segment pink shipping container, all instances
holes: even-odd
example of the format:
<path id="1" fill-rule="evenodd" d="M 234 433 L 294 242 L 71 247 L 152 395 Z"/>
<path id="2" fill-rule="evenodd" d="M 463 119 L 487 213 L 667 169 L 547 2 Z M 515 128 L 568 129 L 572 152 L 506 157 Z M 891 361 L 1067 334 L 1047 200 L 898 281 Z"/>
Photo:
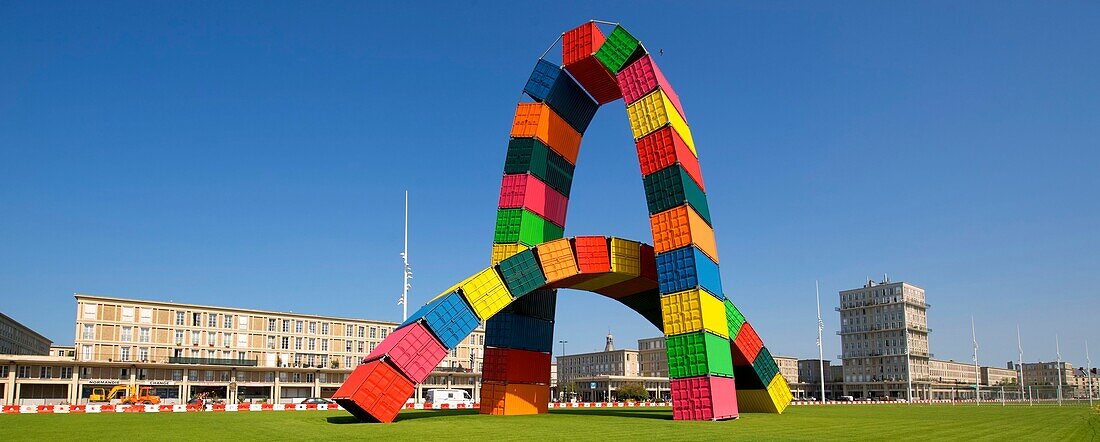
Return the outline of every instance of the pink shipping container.
<path id="1" fill-rule="evenodd" d="M 503 176 L 499 203 L 499 208 L 526 208 L 560 227 L 564 227 L 566 216 L 568 199 L 536 177 L 529 174 L 511 174 Z"/>
<path id="2" fill-rule="evenodd" d="M 447 354 L 447 349 L 419 322 L 414 322 L 393 332 L 376 347 L 367 357 L 368 361 L 386 357 L 391 364 L 403 374 L 416 383 L 421 383 Z"/>
<path id="3" fill-rule="evenodd" d="M 663 91 L 683 118 L 687 120 L 679 99 L 675 92 L 649 54 L 647 54 L 625 68 L 616 77 L 625 102 L 628 105 L 659 88 Z"/>
<path id="4" fill-rule="evenodd" d="M 738 417 L 738 410 L 734 378 L 708 375 L 688 378 L 672 379 L 671 385 L 674 416 L 674 420 L 716 420 L 729 419 Z"/>

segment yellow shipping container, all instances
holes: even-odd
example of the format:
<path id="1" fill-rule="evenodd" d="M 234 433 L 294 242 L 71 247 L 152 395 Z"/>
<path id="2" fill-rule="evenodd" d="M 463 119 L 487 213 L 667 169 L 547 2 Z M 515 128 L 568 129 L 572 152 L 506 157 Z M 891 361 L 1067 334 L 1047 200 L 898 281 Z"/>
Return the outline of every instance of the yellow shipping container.
<path id="1" fill-rule="evenodd" d="M 766 390 L 737 390 L 737 400 L 739 410 L 743 412 L 758 413 L 782 413 L 789 404 L 792 398 L 788 384 L 782 376 L 778 373 L 769 383 Z"/>
<path id="2" fill-rule="evenodd" d="M 512 297 L 496 269 L 491 267 L 476 274 L 461 285 L 462 292 L 478 317 L 484 321 L 504 308 L 512 301 Z"/>
<path id="3" fill-rule="evenodd" d="M 777 374 L 768 385 L 768 391 L 771 399 L 776 408 L 778 413 L 782 413 L 789 404 L 793 398 L 788 384 L 782 374 Z"/>
<path id="4" fill-rule="evenodd" d="M 500 262 L 518 253 L 528 249 L 528 247 L 522 244 L 493 244 L 491 260 L 491 265 L 496 265 Z"/>
<path id="5" fill-rule="evenodd" d="M 671 125 L 694 155 L 698 156 L 688 124 L 680 114 L 662 90 L 658 89 L 653 92 L 627 106 L 628 116 L 634 138 L 639 139 L 666 125 Z"/>
<path id="6" fill-rule="evenodd" d="M 610 252 L 611 268 L 614 273 L 636 276 L 641 275 L 641 264 L 640 251 L 641 243 L 633 241 L 612 237 L 610 243 Z"/>
<path id="7" fill-rule="evenodd" d="M 705 330 L 729 340 L 728 327 L 725 314 L 725 307 L 722 301 L 700 289 L 694 289 L 661 296 L 661 304 L 665 335 L 675 335 Z"/>

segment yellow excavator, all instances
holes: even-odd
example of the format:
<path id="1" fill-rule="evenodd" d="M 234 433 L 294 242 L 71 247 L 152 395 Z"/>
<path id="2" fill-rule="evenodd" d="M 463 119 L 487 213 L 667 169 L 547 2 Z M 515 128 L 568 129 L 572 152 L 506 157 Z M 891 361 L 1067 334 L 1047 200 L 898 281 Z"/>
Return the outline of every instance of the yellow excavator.
<path id="1" fill-rule="evenodd" d="M 104 388 L 94 388 L 89 398 L 89 402 L 109 402 L 118 397 L 122 404 L 150 404 L 155 405 L 160 403 L 160 397 L 152 393 L 153 388 L 146 386 L 140 387 L 136 385 L 118 385 L 113 387 L 108 391 Z"/>

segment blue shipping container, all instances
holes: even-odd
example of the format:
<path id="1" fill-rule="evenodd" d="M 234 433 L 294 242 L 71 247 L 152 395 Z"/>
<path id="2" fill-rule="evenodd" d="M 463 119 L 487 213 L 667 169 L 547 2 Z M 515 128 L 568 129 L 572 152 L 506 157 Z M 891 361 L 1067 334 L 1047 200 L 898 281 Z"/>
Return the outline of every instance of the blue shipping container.
<path id="1" fill-rule="evenodd" d="M 486 323 L 486 334 L 485 345 L 494 347 L 518 349 L 551 353 L 553 344 L 553 321 L 549 321 L 515 313 L 501 312 L 489 319 Z"/>
<path id="2" fill-rule="evenodd" d="M 537 101 L 545 102 L 552 110 L 578 132 L 583 134 L 589 125 L 599 107 L 598 103 L 579 85 L 573 77 L 556 65 L 545 60 L 539 59 L 523 91 Z"/>
<path id="3" fill-rule="evenodd" d="M 660 294 L 668 294 L 699 287 L 721 300 L 725 299 L 722 293 L 721 280 L 718 265 L 694 246 L 689 246 L 658 254 L 656 258 Z"/>
<path id="4" fill-rule="evenodd" d="M 412 314 L 399 328 L 418 320 L 423 319 L 429 329 L 448 350 L 454 348 L 478 326 L 480 322 L 478 318 L 460 294 L 453 292 L 425 305 Z"/>

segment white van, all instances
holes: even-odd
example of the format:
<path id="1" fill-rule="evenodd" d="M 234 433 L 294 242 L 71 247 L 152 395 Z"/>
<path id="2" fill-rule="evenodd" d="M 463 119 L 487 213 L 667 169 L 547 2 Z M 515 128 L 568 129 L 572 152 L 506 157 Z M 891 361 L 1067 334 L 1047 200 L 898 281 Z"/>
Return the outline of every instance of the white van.
<path id="1" fill-rule="evenodd" d="M 446 404 L 450 407 L 454 407 L 460 404 L 470 407 L 474 403 L 470 395 L 467 391 L 459 389 L 429 389 L 426 395 L 426 401 L 435 404 Z"/>

